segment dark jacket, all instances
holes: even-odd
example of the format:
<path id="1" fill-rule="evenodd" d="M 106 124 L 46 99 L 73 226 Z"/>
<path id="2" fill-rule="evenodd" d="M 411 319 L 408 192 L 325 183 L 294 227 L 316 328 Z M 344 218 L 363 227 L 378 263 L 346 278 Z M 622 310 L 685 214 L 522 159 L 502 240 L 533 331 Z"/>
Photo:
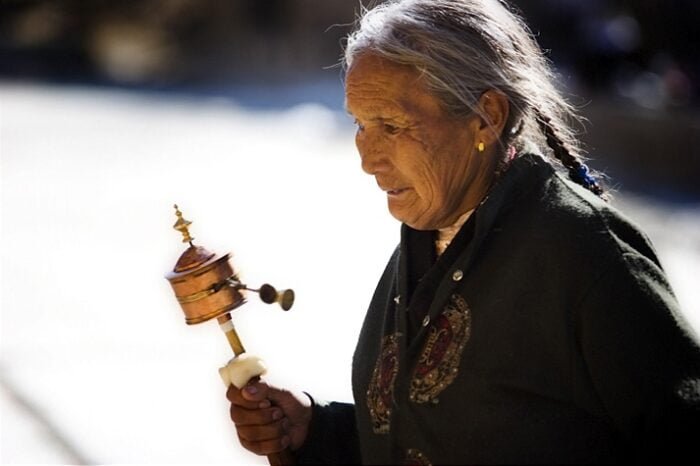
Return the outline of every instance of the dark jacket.
<path id="1" fill-rule="evenodd" d="M 437 261 L 433 246 L 433 232 L 420 232 L 403 225 L 401 241 L 379 282 L 361 331 L 353 363 L 353 388 L 356 405 L 336 403 L 315 406 L 310 437 L 298 456 L 300 462 L 351 463 L 386 464 L 553 463 L 677 460 L 692 452 L 700 435 L 700 352 L 648 239 L 630 221 L 591 193 L 563 178 L 539 155 L 524 155 L 514 161 Z"/>

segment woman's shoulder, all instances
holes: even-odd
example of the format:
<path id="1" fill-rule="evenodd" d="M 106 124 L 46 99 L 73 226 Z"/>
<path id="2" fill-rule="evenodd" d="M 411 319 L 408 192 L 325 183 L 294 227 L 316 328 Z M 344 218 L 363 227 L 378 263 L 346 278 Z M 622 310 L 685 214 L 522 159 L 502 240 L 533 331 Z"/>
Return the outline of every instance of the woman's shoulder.
<path id="1" fill-rule="evenodd" d="M 575 236 L 590 248 L 601 248 L 602 253 L 606 247 L 615 249 L 622 255 L 632 254 L 640 255 L 659 263 L 651 241 L 641 227 L 624 213 L 615 207 L 614 203 L 602 199 L 581 186 L 564 178 L 559 174 L 555 174 L 545 190 L 546 196 L 543 200 L 547 212 L 554 223 L 553 227 L 572 232 L 582 232 Z"/>
<path id="2" fill-rule="evenodd" d="M 543 243 L 550 251 L 564 259 L 573 260 L 577 257 L 585 263 L 583 256 L 592 256 L 598 266 L 605 262 L 621 259 L 627 255 L 642 256 L 659 265 L 658 259 L 650 240 L 639 226 L 610 202 L 606 201 L 557 172 L 550 164 L 538 157 L 528 163 L 529 168 L 523 170 L 520 183 L 526 185 L 509 210 L 508 218 L 511 228 L 516 230 L 521 240 L 526 244 Z"/>

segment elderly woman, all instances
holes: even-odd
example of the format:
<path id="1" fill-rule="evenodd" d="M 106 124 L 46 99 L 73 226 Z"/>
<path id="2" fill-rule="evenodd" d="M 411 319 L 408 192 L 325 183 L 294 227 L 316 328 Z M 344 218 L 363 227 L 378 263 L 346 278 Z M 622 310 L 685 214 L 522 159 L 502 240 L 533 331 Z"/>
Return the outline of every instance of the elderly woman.
<path id="1" fill-rule="evenodd" d="M 700 435 L 700 354 L 647 237 L 605 202 L 603 189 L 582 162 L 570 122 L 577 117 L 554 86 L 552 72 L 527 27 L 507 5 L 496 0 L 406 0 L 385 3 L 365 14 L 346 46 L 346 107 L 357 123 L 356 142 L 363 168 L 386 194 L 389 212 L 402 223 L 401 240 L 381 277 L 361 330 L 352 369 L 355 404 L 324 403 L 258 382 L 239 390 L 230 387 L 231 415 L 244 448 L 263 455 L 289 447 L 301 463 L 433 464 L 609 462 L 674 458 L 693 450 Z"/>

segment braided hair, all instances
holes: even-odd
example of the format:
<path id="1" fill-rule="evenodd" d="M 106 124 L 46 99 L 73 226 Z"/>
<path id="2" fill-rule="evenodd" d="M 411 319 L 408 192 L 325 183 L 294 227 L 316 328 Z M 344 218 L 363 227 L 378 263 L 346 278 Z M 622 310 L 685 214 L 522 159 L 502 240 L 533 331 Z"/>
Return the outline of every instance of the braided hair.
<path id="1" fill-rule="evenodd" d="M 604 199 L 604 191 L 583 161 L 581 145 L 573 128 L 574 124 L 582 122 L 575 109 L 554 85 L 556 77 L 548 61 L 519 13 L 505 0 L 390 0 L 362 13 L 356 30 L 348 37 L 344 57 L 344 67 L 349 69 L 355 56 L 364 51 L 370 51 L 396 63 L 413 66 L 421 72 L 428 86 L 449 113 L 457 117 L 477 113 L 488 121 L 477 102 L 486 90 L 493 89 L 507 96 L 510 106 L 509 116 L 499 138 L 503 160 L 507 160 L 510 147 L 521 152 L 533 142 L 540 142 L 544 153 L 554 165 L 566 170 L 571 179 Z"/>
<path id="2" fill-rule="evenodd" d="M 587 165 L 583 163 L 580 157 L 568 147 L 566 143 L 557 136 L 557 130 L 551 119 L 537 112 L 536 120 L 544 137 L 554 156 L 568 170 L 568 174 L 571 180 L 583 186 L 600 197 L 605 198 L 605 193 L 599 184 L 596 178 L 591 174 Z"/>

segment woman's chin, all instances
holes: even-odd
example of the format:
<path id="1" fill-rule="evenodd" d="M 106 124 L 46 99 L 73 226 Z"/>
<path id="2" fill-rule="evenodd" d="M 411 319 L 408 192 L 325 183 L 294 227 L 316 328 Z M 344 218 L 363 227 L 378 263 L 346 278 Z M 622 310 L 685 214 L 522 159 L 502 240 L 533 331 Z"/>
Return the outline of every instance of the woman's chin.
<path id="1" fill-rule="evenodd" d="M 390 206 L 390 212 L 393 217 L 400 222 L 405 224 L 415 230 L 427 231 L 436 229 L 432 223 L 426 221 L 415 215 L 408 214 L 404 211 L 400 211 L 399 209 L 392 209 Z"/>

